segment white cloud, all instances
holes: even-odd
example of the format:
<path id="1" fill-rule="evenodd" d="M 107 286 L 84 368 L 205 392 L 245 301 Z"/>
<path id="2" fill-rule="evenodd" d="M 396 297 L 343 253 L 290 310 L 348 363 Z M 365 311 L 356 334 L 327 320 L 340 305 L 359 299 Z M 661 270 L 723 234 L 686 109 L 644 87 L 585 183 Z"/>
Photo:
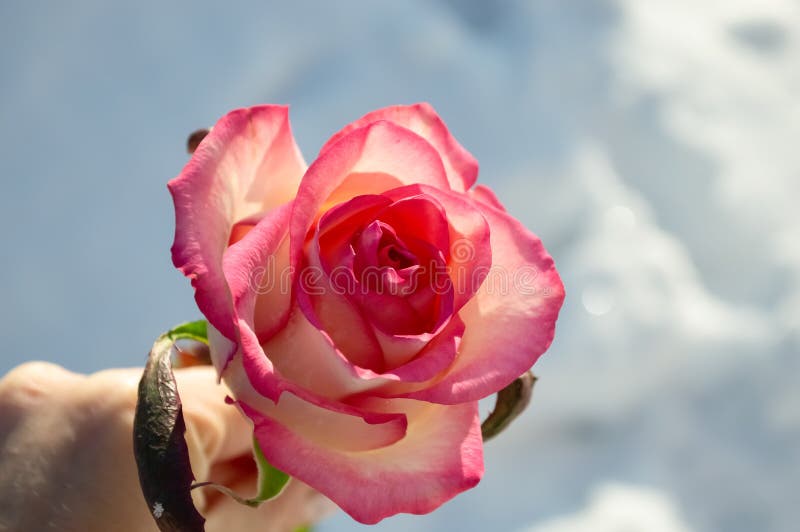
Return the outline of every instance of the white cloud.
<path id="1" fill-rule="evenodd" d="M 594 492 L 588 505 L 583 509 L 571 515 L 555 518 L 528 528 L 523 532 L 690 532 L 690 528 L 683 521 L 675 504 L 669 496 L 656 489 L 620 484 L 608 484 L 600 487 Z"/>

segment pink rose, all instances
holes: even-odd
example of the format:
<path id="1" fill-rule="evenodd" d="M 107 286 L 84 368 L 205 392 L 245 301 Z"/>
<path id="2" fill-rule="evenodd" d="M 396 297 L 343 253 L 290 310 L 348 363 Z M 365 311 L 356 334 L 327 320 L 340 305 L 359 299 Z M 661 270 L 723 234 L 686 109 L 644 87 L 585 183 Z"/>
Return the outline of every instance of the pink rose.
<path id="1" fill-rule="evenodd" d="M 455 140 L 431 106 L 422 104 L 375 110 L 334 135 L 308 168 L 293 140 L 286 107 L 266 105 L 231 111 L 212 128 L 180 175 L 168 184 L 177 210 L 173 261 L 195 286 L 197 304 L 210 323 L 211 358 L 242 411 L 253 421 L 255 434 L 267 459 L 276 467 L 321 491 L 359 522 L 372 523 L 399 512 L 426 513 L 479 482 L 483 472 L 482 442 L 477 401 L 500 390 L 531 367 L 550 344 L 565 291 L 553 263 L 539 239 L 509 215 L 489 189 L 475 184 L 479 168 L 474 158 Z"/>

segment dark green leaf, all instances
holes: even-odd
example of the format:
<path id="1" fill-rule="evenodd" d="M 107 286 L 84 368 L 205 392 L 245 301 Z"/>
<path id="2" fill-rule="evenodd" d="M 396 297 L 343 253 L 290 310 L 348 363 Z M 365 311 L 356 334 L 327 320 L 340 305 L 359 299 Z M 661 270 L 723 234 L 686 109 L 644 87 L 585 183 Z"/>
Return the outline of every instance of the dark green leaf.
<path id="1" fill-rule="evenodd" d="M 514 419 L 524 411 L 530 402 L 533 386 L 538 379 L 529 371 L 498 392 L 495 407 L 489 416 L 483 422 L 481 427 L 483 440 L 487 441 L 497 435 L 508 427 Z"/>
<path id="2" fill-rule="evenodd" d="M 148 506 L 160 530 L 164 532 L 204 532 L 204 519 L 195 508 L 190 493 L 190 488 L 194 479 L 184 435 L 186 429 L 182 413 L 182 406 L 170 363 L 170 352 L 175 339 L 190 336 L 194 339 L 201 335 L 196 323 L 177 333 L 173 330 L 158 339 L 151 350 L 139 387 L 134 422 L 133 443 L 141 487 Z"/>
<path id="3" fill-rule="evenodd" d="M 204 530 L 204 519 L 194 507 L 190 494 L 191 489 L 207 486 L 219 490 L 241 503 L 253 507 L 280 494 L 290 477 L 269 464 L 255 439 L 253 451 L 259 474 L 258 481 L 258 493 L 255 497 L 246 499 L 224 486 L 213 482 L 193 483 L 194 478 L 184 437 L 185 429 L 182 408 L 170 362 L 171 351 L 175 342 L 186 339 L 201 342 L 207 345 L 207 323 L 203 320 L 181 324 L 163 335 L 155 342 L 140 382 L 134 425 L 134 452 L 139 473 L 140 482 L 145 499 L 158 526 L 163 532 L 200 532 Z"/>

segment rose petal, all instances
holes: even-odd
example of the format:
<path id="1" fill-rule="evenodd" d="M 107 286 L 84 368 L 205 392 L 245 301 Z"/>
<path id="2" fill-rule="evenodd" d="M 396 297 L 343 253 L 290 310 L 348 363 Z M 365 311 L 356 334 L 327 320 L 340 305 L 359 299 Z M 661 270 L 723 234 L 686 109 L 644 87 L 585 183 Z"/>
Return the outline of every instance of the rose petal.
<path id="1" fill-rule="evenodd" d="M 348 253 L 352 262 L 352 250 L 349 243 L 356 231 L 392 200 L 379 195 L 365 195 L 356 197 L 330 210 L 320 219 L 314 239 L 307 247 L 304 268 L 296 294 L 297 303 L 309 322 L 319 329 L 325 330 L 336 346 L 353 364 L 379 372 L 383 365 L 380 347 L 366 319 L 359 308 L 347 299 L 356 288 L 351 266 L 342 263 L 343 254 Z"/>
<path id="2" fill-rule="evenodd" d="M 221 333 L 209 322 L 207 330 L 207 334 L 209 345 L 209 350 L 211 361 L 216 370 L 219 377 L 221 378 L 222 373 L 235 353 L 238 347 L 237 343 L 227 338 Z"/>
<path id="3" fill-rule="evenodd" d="M 317 329 L 325 330 L 337 348 L 352 364 L 378 372 L 382 370 L 384 362 L 380 347 L 368 322 L 360 310 L 334 288 L 327 278 L 321 276 L 315 286 L 319 287 L 320 295 L 312 295 L 302 291 L 297 294 L 298 305 L 308 321 Z M 310 281 L 303 284 L 308 285 Z"/>
<path id="4" fill-rule="evenodd" d="M 287 234 L 273 253 L 267 257 L 266 264 L 262 263 L 252 271 L 252 289 L 255 294 L 255 306 L 253 310 L 253 318 L 254 330 L 261 341 L 266 341 L 283 328 L 288 318 L 292 301 L 290 259 L 289 254 L 290 242 Z M 243 311 L 240 311 L 240 316 L 250 316 Z"/>
<path id="5" fill-rule="evenodd" d="M 564 288 L 552 259 L 538 238 L 527 230 L 521 223 L 505 213 L 487 206 L 482 210 L 491 228 L 491 240 L 493 263 L 492 270 L 473 299 L 461 310 L 460 315 L 465 324 L 465 331 L 455 361 L 440 380 L 418 386 L 411 392 L 398 395 L 446 404 L 453 404 L 483 398 L 505 387 L 534 364 L 540 355 L 546 351 L 553 339 L 556 320 L 564 298 Z"/>
<path id="6" fill-rule="evenodd" d="M 393 364 L 394 368 L 383 373 L 382 377 L 406 383 L 424 382 L 434 377 L 449 366 L 457 355 L 457 349 L 464 331 L 464 324 L 458 316 L 454 315 L 442 330 L 433 335 L 423 335 L 407 337 L 401 336 L 387 336 L 377 335 L 386 356 Z M 405 354 L 415 349 L 417 354 L 410 360 L 401 363 L 405 358 Z M 378 395 L 382 392 L 376 390 L 374 394 Z M 389 389 L 396 385 L 388 384 Z"/>
<path id="7" fill-rule="evenodd" d="M 222 377 L 237 400 L 245 402 L 264 414 L 293 427 L 295 431 L 324 445 L 347 452 L 369 450 L 392 444 L 404 437 L 407 423 L 403 413 L 377 412 L 357 406 L 350 405 L 320 394 L 318 390 L 304 388 L 301 383 L 289 379 L 268 359 L 248 325 L 240 319 L 241 337 L 241 352 L 229 364 Z"/>
<path id="8" fill-rule="evenodd" d="M 276 467 L 312 486 L 335 502 L 358 522 L 373 524 L 388 516 L 403 512 L 415 514 L 429 513 L 459 493 L 475 486 L 483 475 L 483 456 L 477 402 L 445 407 L 417 401 L 367 399 L 361 406 L 372 410 L 386 412 L 402 411 L 409 420 L 405 438 L 392 445 L 366 452 L 343 452 L 301 434 L 290 424 L 285 424 L 262 414 L 245 404 L 239 406 L 255 423 L 255 435 L 266 458 Z"/>
<path id="9" fill-rule="evenodd" d="M 443 208 L 433 197 L 420 194 L 393 200 L 381 194 L 357 196 L 328 210 L 320 219 L 314 239 L 305 249 L 309 268 L 319 270 L 321 266 L 327 275 L 321 276 L 309 287 L 310 276 L 305 276 L 297 295 L 298 303 L 310 321 L 331 336 L 335 344 L 354 364 L 378 373 L 398 367 L 415 357 L 452 315 L 452 284 L 448 279 L 428 279 L 427 269 L 433 269 L 436 254 L 441 255 L 440 248 L 449 253 L 449 225 Z M 412 279 L 409 289 L 418 286 L 415 292 L 395 300 L 386 293 L 395 294 L 388 288 L 373 297 L 363 293 L 365 277 L 352 269 L 353 260 L 379 267 L 380 259 L 375 251 L 382 228 L 395 239 L 397 231 L 421 260 L 427 277 Z M 406 329 L 425 330 L 429 332 L 412 335 L 394 336 L 384 332 L 402 326 L 408 316 L 416 323 L 420 321 L 417 315 L 433 316 L 434 322 L 414 327 L 406 323 Z M 358 257 L 354 257 L 351 245 L 356 234 L 361 234 Z M 366 321 L 377 322 L 378 327 L 373 333 L 363 327 Z M 400 317 L 380 318 L 400 306 Z M 378 231 L 370 247 L 369 228 L 376 225 Z M 424 295 L 431 280 L 438 283 L 430 296 Z M 386 275 L 394 274 L 402 284 L 401 273 L 383 269 Z M 381 303 L 369 302 L 376 297 L 388 300 Z M 440 270 L 445 274 L 446 266 L 442 262 Z M 369 273 L 378 275 L 378 269 Z M 377 344 L 376 335 L 382 344 Z"/>
<path id="10" fill-rule="evenodd" d="M 324 268 L 327 275 L 335 274 L 334 269 L 341 265 L 344 258 L 352 255 L 351 242 L 355 234 L 375 219 L 376 214 L 382 211 L 387 205 L 391 204 L 391 200 L 382 195 L 370 195 L 358 195 L 348 201 L 338 205 L 329 210 L 321 217 L 316 230 L 313 242 L 307 246 L 306 254 L 320 258 L 310 262 Z"/>
<path id="11" fill-rule="evenodd" d="M 454 312 L 458 312 L 465 303 L 470 300 L 482 283 L 484 274 L 489 270 L 492 264 L 492 248 L 490 244 L 490 232 L 488 223 L 478 205 L 468 199 L 463 195 L 420 184 L 402 187 L 385 192 L 385 195 L 393 199 L 397 199 L 420 194 L 431 197 L 443 208 L 450 226 L 448 262 L 449 276 L 455 291 Z M 445 288 L 444 283 L 440 288 Z"/>
<path id="12" fill-rule="evenodd" d="M 433 197 L 422 194 L 418 194 L 397 199 L 383 210 L 376 214 L 376 218 L 394 228 L 400 238 L 413 237 L 414 240 L 408 239 L 408 245 L 415 240 L 424 240 L 428 246 L 438 249 L 447 254 L 449 246 L 449 228 L 446 213 L 443 208 Z M 421 255 L 420 251 L 412 248 L 413 252 Z"/>
<path id="13" fill-rule="evenodd" d="M 475 200 L 505 212 L 506 209 L 497 197 L 492 189 L 484 185 L 479 184 L 468 192 L 469 196 Z"/>
<path id="14" fill-rule="evenodd" d="M 362 373 L 337 350 L 330 338 L 311 323 L 300 309 L 295 306 L 285 327 L 262 346 L 247 324 L 240 324 L 241 344 L 245 367 L 254 374 L 254 379 L 263 379 L 274 373 L 300 388 L 313 391 L 317 395 L 336 400 L 376 388 L 388 382 L 370 371 Z M 259 390 L 262 394 L 272 397 L 264 390 Z"/>
<path id="15" fill-rule="evenodd" d="M 293 390 L 283 390 L 275 403 L 253 390 L 245 391 L 239 386 L 237 393 L 237 400 L 263 415 L 283 424 L 291 426 L 293 431 L 326 447 L 347 453 L 369 451 L 395 444 L 405 437 L 407 424 L 404 414 L 375 412 L 331 401 L 325 401 L 308 394 L 303 397 Z M 239 363 L 235 359 L 231 365 Z"/>
<path id="16" fill-rule="evenodd" d="M 383 356 L 385 367 L 390 371 L 406 364 L 419 354 L 422 350 L 436 335 L 432 333 L 426 333 L 411 335 L 389 334 L 382 332 L 377 326 L 374 330 L 374 334 L 380 346 Z"/>
<path id="17" fill-rule="evenodd" d="M 235 318 L 233 314 L 232 299 L 222 268 L 223 257 L 235 222 L 291 201 L 306 167 L 291 133 L 287 108 L 280 106 L 258 106 L 233 111 L 218 121 L 200 145 L 179 176 L 168 183 L 176 209 L 176 228 L 172 254 L 174 265 L 192 280 L 198 305 L 211 324 L 229 339 L 235 340 Z"/>
<path id="18" fill-rule="evenodd" d="M 414 105 L 402 106 L 394 106 L 374 111 L 347 126 L 333 136 L 323 147 L 320 152 L 320 156 L 343 137 L 354 130 L 380 120 L 388 120 L 402 127 L 407 128 L 424 138 L 434 146 L 441 156 L 451 188 L 456 191 L 462 192 L 468 190 L 476 182 L 478 173 L 478 164 L 474 157 L 456 141 L 443 121 L 429 103 L 419 103 Z"/>
<path id="19" fill-rule="evenodd" d="M 297 264 L 302 256 L 307 234 L 320 212 L 357 195 L 374 194 L 405 184 L 424 182 L 438 188 L 448 188 L 444 169 L 438 154 L 428 142 L 408 130 L 385 121 L 376 122 L 347 134 L 332 146 L 311 165 L 300 183 L 292 217 L 291 230 L 291 249 L 292 263 Z M 371 184 L 364 188 L 351 188 L 353 179 L 365 181 L 359 185 Z M 325 203 L 331 204 L 323 210 Z M 344 185 L 344 190 L 336 190 Z"/>
<path id="20" fill-rule="evenodd" d="M 271 336 L 281 329 L 288 319 L 291 302 L 287 271 L 289 263 L 288 251 L 289 245 L 287 236 L 292 204 L 289 202 L 269 212 L 240 240 L 228 248 L 223 259 L 223 269 L 230 288 L 237 316 L 246 317 L 253 317 L 255 331 L 262 340 Z"/>

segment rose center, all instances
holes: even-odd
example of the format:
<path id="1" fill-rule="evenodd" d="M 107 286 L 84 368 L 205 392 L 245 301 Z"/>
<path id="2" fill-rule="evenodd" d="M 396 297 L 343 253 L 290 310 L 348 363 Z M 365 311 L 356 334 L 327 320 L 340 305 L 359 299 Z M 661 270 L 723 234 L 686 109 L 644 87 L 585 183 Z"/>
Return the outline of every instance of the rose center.
<path id="1" fill-rule="evenodd" d="M 402 241 L 391 226 L 381 221 L 376 220 L 363 229 L 355 238 L 352 247 L 355 252 L 354 271 L 361 285 L 371 290 L 393 293 L 400 295 L 408 290 L 408 286 L 414 275 L 419 269 L 419 261 L 417 257 Z"/>
<path id="2" fill-rule="evenodd" d="M 340 298 L 328 297 L 324 294 L 314 298 L 315 304 L 330 325 L 328 332 L 342 346 L 353 333 L 336 327 L 340 314 L 335 310 L 340 304 L 342 312 L 357 311 L 375 332 L 376 338 L 383 339 L 398 335 L 409 337 L 433 333 L 448 321 L 452 313 L 454 293 L 447 266 L 446 252 L 449 248 L 449 226 L 440 206 L 427 197 L 414 196 L 394 201 L 384 196 L 367 195 L 356 197 L 327 211 L 320 219 L 315 235 L 320 264 Z M 372 369 L 384 367 L 381 362 L 368 362 L 356 351 L 347 349 L 348 354 Z M 399 359 L 391 358 L 389 366 L 394 367 Z"/>
<path id="3" fill-rule="evenodd" d="M 402 248 L 395 244 L 390 244 L 380 250 L 380 262 L 386 265 L 394 268 L 398 270 L 410 267 L 418 263 L 415 255 L 405 248 Z"/>

